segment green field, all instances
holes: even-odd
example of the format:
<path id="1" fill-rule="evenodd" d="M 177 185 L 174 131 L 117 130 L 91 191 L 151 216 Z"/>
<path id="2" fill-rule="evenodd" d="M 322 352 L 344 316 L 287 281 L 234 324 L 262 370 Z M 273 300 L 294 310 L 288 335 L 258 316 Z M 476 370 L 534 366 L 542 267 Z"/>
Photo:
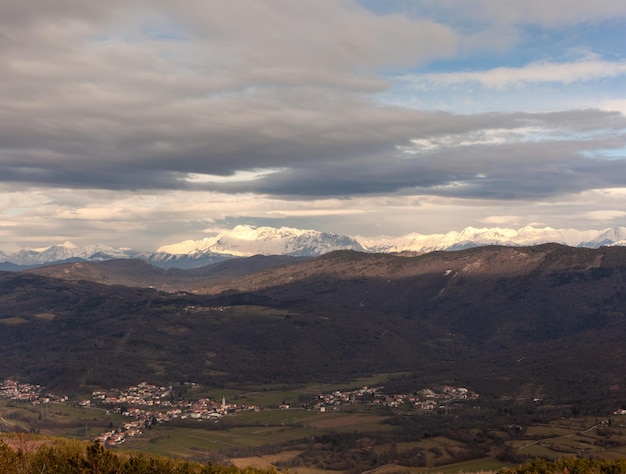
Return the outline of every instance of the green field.
<path id="1" fill-rule="evenodd" d="M 614 420 L 607 418 L 601 420 L 589 417 L 583 417 L 575 419 L 567 420 L 560 420 L 548 425 L 540 425 L 529 427 L 526 431 L 524 440 L 514 442 L 518 452 L 532 456 L 545 457 L 553 459 L 557 457 L 596 457 L 612 459 L 626 456 L 626 432 L 618 419 Z"/>
<path id="2" fill-rule="evenodd" d="M 88 408 L 77 406 L 72 403 L 49 403 L 35 406 L 30 403 L 4 400 L 0 400 L 0 421 L 4 423 L 8 430 L 15 430 L 11 427 L 20 427 L 24 430 L 52 436 L 71 437 L 90 439 L 112 426 L 119 426 L 125 421 L 122 416 L 100 408 Z"/>
<path id="3" fill-rule="evenodd" d="M 208 420 L 178 420 L 149 427 L 141 437 L 130 439 L 113 449 L 140 451 L 184 459 L 216 462 L 230 459 L 239 464 L 249 462 L 257 466 L 289 468 L 291 472 L 347 471 L 343 458 L 350 459 L 352 471 L 376 463 L 380 472 L 438 472 L 445 473 L 493 471 L 508 464 L 495 458 L 506 449 L 519 459 L 542 457 L 553 459 L 561 457 L 596 457 L 615 459 L 626 457 L 626 417 L 559 417 L 544 423 L 511 424 L 507 416 L 484 421 L 497 412 L 461 406 L 447 415 L 365 405 L 343 405 L 337 409 L 327 408 L 327 412 L 303 408 L 302 404 L 320 393 L 385 384 L 388 374 L 338 385 L 281 386 L 269 387 L 207 389 L 200 386 L 191 386 L 185 396 L 189 398 L 208 397 L 219 400 L 223 397 L 239 405 L 256 405 L 264 408 L 259 411 L 239 411 L 220 418 Z M 36 405 L 26 402 L 0 400 L 0 422 L 4 431 L 25 430 L 45 435 L 89 439 L 113 427 L 121 427 L 128 418 L 100 408 L 81 407 L 71 402 Z M 272 408 L 284 401 L 293 404 L 289 409 Z"/>
<path id="4" fill-rule="evenodd" d="M 289 386 L 284 384 L 278 385 L 260 385 L 252 387 L 230 386 L 218 389 L 205 389 L 200 387 L 193 389 L 188 392 L 197 398 L 205 397 L 220 401 L 224 396 L 230 402 L 240 405 L 254 405 L 260 407 L 276 407 L 284 402 L 294 405 L 299 405 L 310 400 L 317 395 L 332 392 L 338 390 L 353 390 L 366 386 L 370 387 L 383 385 L 390 380 L 409 375 L 408 373 L 394 373 L 390 374 L 378 374 L 364 378 L 359 378 L 344 383 L 334 384 L 327 383 L 323 384 L 297 385 Z"/>
<path id="5" fill-rule="evenodd" d="M 237 414 L 214 421 L 197 422 L 197 427 L 193 427 L 194 422 L 185 423 L 185 426 L 166 424 L 154 427 L 146 433 L 144 437 L 135 439 L 127 443 L 124 447 L 171 456 L 189 458 L 198 457 L 201 453 L 234 451 L 270 445 L 279 445 L 303 439 L 346 430 L 350 432 L 363 432 L 394 429 L 389 425 L 380 425 L 380 417 L 372 415 L 351 414 L 338 412 L 322 413 L 299 409 L 269 410 Z"/>

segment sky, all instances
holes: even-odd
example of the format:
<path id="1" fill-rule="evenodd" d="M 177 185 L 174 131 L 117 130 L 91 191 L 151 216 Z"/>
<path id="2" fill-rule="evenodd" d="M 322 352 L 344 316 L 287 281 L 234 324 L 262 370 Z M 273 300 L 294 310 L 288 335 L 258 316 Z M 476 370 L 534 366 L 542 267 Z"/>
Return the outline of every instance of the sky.
<path id="1" fill-rule="evenodd" d="M 26 0 L 0 3 L 0 249 L 35 248 L 68 241 L 147 250 L 188 239 L 199 240 L 240 224 L 310 229 L 369 237 L 440 233 L 469 227 L 540 227 L 598 229 L 626 225 L 626 2 L 620 0 L 231 0 Z"/>

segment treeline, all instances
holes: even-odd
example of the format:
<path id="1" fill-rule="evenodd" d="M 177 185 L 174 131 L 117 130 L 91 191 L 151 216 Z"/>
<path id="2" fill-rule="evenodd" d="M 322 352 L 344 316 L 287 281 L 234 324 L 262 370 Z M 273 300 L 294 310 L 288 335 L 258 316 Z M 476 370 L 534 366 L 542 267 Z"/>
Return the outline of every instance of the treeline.
<path id="1" fill-rule="evenodd" d="M 497 474 L 568 474 L 572 473 L 579 474 L 622 474 L 626 473 L 626 459 L 624 458 L 613 460 L 581 458 L 563 458 L 551 461 L 540 458 L 514 468 L 502 468 Z"/>
<path id="2" fill-rule="evenodd" d="M 90 443 L 66 439 L 51 439 L 35 437 L 31 435 L 19 434 L 0 439 L 0 472 L 4 474 L 171 474 L 276 474 L 276 471 L 252 468 L 238 468 L 233 466 L 205 465 L 198 463 L 141 454 L 114 453 L 95 441 Z"/>

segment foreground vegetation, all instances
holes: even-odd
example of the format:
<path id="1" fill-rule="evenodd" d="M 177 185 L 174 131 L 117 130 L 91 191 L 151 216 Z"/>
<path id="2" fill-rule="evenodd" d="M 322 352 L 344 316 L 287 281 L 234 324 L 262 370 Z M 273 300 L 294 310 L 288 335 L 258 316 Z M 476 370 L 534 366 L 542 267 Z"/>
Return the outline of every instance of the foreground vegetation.
<path id="1" fill-rule="evenodd" d="M 207 464 L 171 459 L 142 453 L 116 452 L 107 449 L 97 442 L 83 442 L 69 439 L 45 437 L 26 434 L 13 434 L 0 437 L 0 471 L 4 474 L 174 474 L 276 474 L 276 470 L 253 467 L 242 467 Z M 516 467 L 503 467 L 498 470 L 498 474 L 615 474 L 626 473 L 626 459 L 572 458 L 565 457 L 552 460 L 540 458 Z M 484 460 L 479 463 L 466 463 L 450 466 L 460 472 L 484 471 L 485 467 L 492 468 L 495 464 L 486 464 Z M 396 464 L 393 472 L 453 472 L 448 469 L 440 470 L 427 469 L 407 470 Z M 305 472 L 321 472 L 306 469 Z"/>
<path id="2" fill-rule="evenodd" d="M 0 472 L 5 474 L 150 474 L 269 474 L 276 471 L 252 468 L 239 468 L 231 466 L 208 465 L 141 454 L 114 453 L 97 442 L 88 443 L 65 439 L 38 437 L 31 435 L 20 434 L 0 438 Z"/>
<path id="3" fill-rule="evenodd" d="M 297 407 L 288 409 L 267 408 L 259 411 L 236 412 L 214 420 L 186 419 L 148 426 L 143 435 L 110 449 L 124 460 L 141 452 L 146 456 L 162 456 L 200 464 L 253 466 L 259 469 L 277 469 L 304 474 L 315 473 L 359 473 L 374 469 L 385 469 L 389 472 L 436 472 L 446 473 L 492 471 L 526 462 L 539 457 L 553 461 L 563 457 L 618 460 L 626 458 L 626 419 L 624 415 L 572 416 L 572 407 L 535 402 L 479 400 L 450 404 L 447 410 L 417 410 L 408 406 L 390 407 L 366 405 L 345 405 L 325 411 Z M 92 439 L 106 427 L 123 425 L 129 419 L 112 411 L 74 406 L 70 403 L 35 406 L 28 402 L 0 402 L 1 428 L 41 433 L 42 439 L 65 437 Z M 305 402 L 315 390 L 313 386 L 260 392 L 230 391 L 229 398 L 257 402 Z M 219 398 L 219 390 L 211 398 Z"/>
<path id="4" fill-rule="evenodd" d="M 559 474 L 563 473 L 592 474 L 615 474 L 626 473 L 626 459 L 611 460 L 599 459 L 583 459 L 561 458 L 554 461 L 549 461 L 540 458 L 515 468 L 506 468 L 499 471 L 499 474 Z"/>

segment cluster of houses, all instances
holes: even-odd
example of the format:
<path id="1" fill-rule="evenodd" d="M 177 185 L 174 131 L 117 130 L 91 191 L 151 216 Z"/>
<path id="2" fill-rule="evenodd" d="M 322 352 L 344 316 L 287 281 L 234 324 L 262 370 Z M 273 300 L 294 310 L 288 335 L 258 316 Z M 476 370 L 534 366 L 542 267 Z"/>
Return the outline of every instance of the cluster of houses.
<path id="1" fill-rule="evenodd" d="M 80 403 L 84 406 L 89 406 L 93 402 L 106 405 L 122 405 L 127 404 L 131 405 L 144 406 L 162 405 L 167 406 L 171 404 L 168 399 L 171 393 L 171 387 L 158 386 L 150 384 L 146 382 L 142 382 L 137 385 L 130 387 L 124 391 L 115 389 L 108 391 L 96 391 L 92 392 L 91 400 L 86 400 Z"/>
<path id="2" fill-rule="evenodd" d="M 143 382 L 126 390 L 98 391 L 93 391 L 91 399 L 79 402 L 83 406 L 97 406 L 113 410 L 122 415 L 131 419 L 120 428 L 110 430 L 98 435 L 97 439 L 106 444 L 113 445 L 122 443 L 130 438 L 143 435 L 144 430 L 155 424 L 165 423 L 177 419 L 214 420 L 229 413 L 244 410 L 259 410 L 254 406 L 227 403 L 224 397 L 220 402 L 205 398 L 192 401 L 173 400 L 171 396 L 173 387 L 158 386 Z"/>
<path id="3" fill-rule="evenodd" d="M 145 428 L 141 421 L 135 419 L 135 421 L 124 423 L 123 428 L 113 429 L 100 434 L 94 438 L 104 444 L 111 446 L 121 444 L 134 437 L 142 436 Z"/>
<path id="4" fill-rule="evenodd" d="M 219 306 L 215 307 L 211 306 L 189 305 L 184 308 L 186 313 L 194 314 L 206 312 L 223 312 L 231 308 L 230 306 Z"/>
<path id="5" fill-rule="evenodd" d="M 365 404 L 383 406 L 393 408 L 411 408 L 428 411 L 437 410 L 446 410 L 448 405 L 452 402 L 477 399 L 480 395 L 464 387 L 455 387 L 446 385 L 435 389 L 428 388 L 411 393 L 384 394 L 381 387 L 366 387 L 353 391 L 336 391 L 326 394 L 319 394 L 313 403 L 313 408 L 325 412 L 328 408 L 337 409 L 343 405 Z"/>
<path id="6" fill-rule="evenodd" d="M 94 391 L 90 399 L 76 402 L 83 407 L 97 407 L 116 412 L 130 419 L 119 428 L 112 429 L 100 434 L 96 438 L 105 444 L 112 445 L 121 444 L 130 438 L 141 436 L 147 428 L 155 424 L 163 423 L 177 419 L 213 420 L 229 413 L 244 410 L 259 410 L 256 406 L 227 403 L 223 397 L 221 403 L 207 398 L 191 401 L 172 400 L 172 387 L 158 386 L 143 382 L 124 390 Z M 70 401 L 67 395 L 60 396 L 45 392 L 42 386 L 23 383 L 10 379 L 0 381 L 0 398 L 31 403 L 37 405 L 53 402 L 64 403 Z"/>
<path id="7" fill-rule="evenodd" d="M 30 402 L 35 405 L 52 402 L 63 403 L 69 400 L 67 396 L 61 396 L 50 393 L 44 393 L 43 389 L 40 385 L 36 385 L 25 383 L 21 383 L 11 379 L 7 379 L 0 381 L 0 398 L 18 401 Z"/>

